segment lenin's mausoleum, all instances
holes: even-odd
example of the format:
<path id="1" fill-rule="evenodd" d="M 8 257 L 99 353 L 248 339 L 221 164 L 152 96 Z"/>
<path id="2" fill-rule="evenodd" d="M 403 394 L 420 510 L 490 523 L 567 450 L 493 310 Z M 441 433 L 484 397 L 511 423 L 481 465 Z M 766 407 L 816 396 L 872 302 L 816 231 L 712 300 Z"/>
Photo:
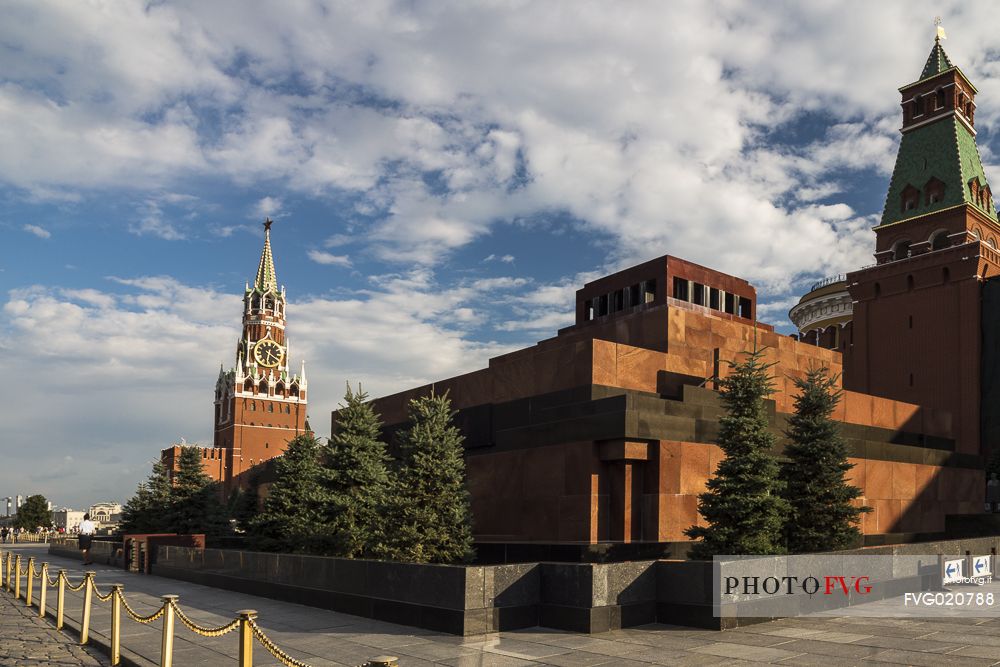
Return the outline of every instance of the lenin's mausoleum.
<path id="1" fill-rule="evenodd" d="M 870 544 L 943 535 L 948 517 L 984 511 L 984 462 L 1000 433 L 1000 297 L 1000 227 L 975 140 L 976 89 L 936 42 L 917 80 L 901 88 L 902 137 L 880 224 L 875 227 L 875 264 L 816 285 L 789 314 L 801 332 L 789 337 L 756 320 L 757 292 L 747 281 L 667 255 L 589 283 L 576 292 L 576 323 L 529 348 L 491 359 L 484 369 L 375 400 L 389 436 L 404 423 L 407 400 L 431 391 L 450 394 L 465 440 L 476 537 L 480 543 L 568 545 L 639 543 L 662 549 L 687 539 L 682 531 L 700 521 L 696 501 L 722 454 L 714 443 L 721 413 L 712 378 L 726 375 L 730 362 L 757 345 L 774 366 L 773 428 L 781 443 L 795 394 L 794 380 L 811 367 L 826 366 L 842 377 L 844 391 L 837 416 L 851 448 L 852 482 L 863 490 L 862 503 L 874 509 L 863 517 L 863 531 Z M 216 444 L 205 450 L 206 469 L 229 486 L 243 482 L 252 466 L 281 453 L 287 440 L 304 429 L 305 377 L 289 373 L 284 332 L 284 290 L 278 293 L 272 266 L 258 270 L 258 286 L 249 286 L 236 370 L 221 373 L 216 392 Z M 269 240 L 261 266 L 271 262 Z"/>

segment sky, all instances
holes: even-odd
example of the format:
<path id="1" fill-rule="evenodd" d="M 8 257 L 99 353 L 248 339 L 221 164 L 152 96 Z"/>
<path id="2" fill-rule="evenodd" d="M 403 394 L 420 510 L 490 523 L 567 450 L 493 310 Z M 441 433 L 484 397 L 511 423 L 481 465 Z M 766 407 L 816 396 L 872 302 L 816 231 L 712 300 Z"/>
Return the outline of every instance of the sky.
<path id="1" fill-rule="evenodd" d="M 942 16 L 948 54 L 979 88 L 976 122 L 987 175 L 994 174 L 1000 99 L 1000 42 L 975 5 L 955 2 L 787 2 L 385 1 L 178 2 L 5 0 L 0 7 L 0 305 L 0 496 L 42 493 L 58 507 L 128 499 L 161 449 L 181 440 L 211 445 L 214 384 L 221 364 L 233 365 L 244 283 L 254 276 L 269 215 L 278 280 L 287 287 L 291 367 L 307 360 L 311 425 L 323 436 L 348 381 L 377 396 L 486 366 L 491 356 L 533 344 L 572 322 L 573 292 L 589 279 L 668 253 L 748 279 L 758 287 L 760 318 L 790 333 L 787 311 L 814 280 L 871 264 L 874 236 L 899 140 L 899 86 L 916 80 L 933 43 L 935 14 Z"/>

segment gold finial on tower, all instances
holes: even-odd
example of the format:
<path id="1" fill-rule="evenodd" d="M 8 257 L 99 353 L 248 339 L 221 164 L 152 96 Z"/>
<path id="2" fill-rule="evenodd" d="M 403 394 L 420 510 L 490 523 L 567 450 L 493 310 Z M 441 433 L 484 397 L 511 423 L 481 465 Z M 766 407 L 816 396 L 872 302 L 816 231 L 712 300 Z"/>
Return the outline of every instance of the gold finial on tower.
<path id="1" fill-rule="evenodd" d="M 934 24 L 936 28 L 936 40 L 946 39 L 945 30 L 941 24 L 942 20 L 940 16 L 936 16 L 934 20 Z"/>

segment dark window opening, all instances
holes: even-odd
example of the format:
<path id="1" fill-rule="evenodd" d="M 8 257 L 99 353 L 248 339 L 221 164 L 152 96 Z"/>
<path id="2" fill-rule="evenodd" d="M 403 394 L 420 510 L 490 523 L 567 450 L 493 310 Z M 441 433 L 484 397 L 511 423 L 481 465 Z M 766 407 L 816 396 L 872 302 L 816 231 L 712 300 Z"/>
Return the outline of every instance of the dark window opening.
<path id="1" fill-rule="evenodd" d="M 880 296 L 881 292 L 881 290 L 880 283 L 876 282 L 874 285 L 874 293 L 876 297 Z"/>
<path id="2" fill-rule="evenodd" d="M 912 106 L 912 111 L 911 116 L 915 118 L 924 114 L 924 105 L 923 98 L 918 95 L 913 99 Z"/>
<path id="3" fill-rule="evenodd" d="M 268 412 L 273 413 L 274 411 L 274 407 L 273 403 L 268 403 Z"/>
<path id="4" fill-rule="evenodd" d="M 632 306 L 641 305 L 641 300 L 640 296 L 641 294 L 641 289 L 639 283 L 630 286 L 628 293 L 629 293 L 628 304 L 630 307 Z"/>
<path id="5" fill-rule="evenodd" d="M 745 297 L 739 297 L 739 316 L 748 319 L 752 319 L 753 316 L 752 311 L 752 303 L 750 299 Z"/>
<path id="6" fill-rule="evenodd" d="M 914 316 L 910 315 L 908 317 L 908 328 L 911 329 L 913 328 L 913 317 Z"/>
<path id="7" fill-rule="evenodd" d="M 705 304 L 705 286 L 699 283 L 693 283 L 693 290 L 692 303 L 704 306 Z"/>
<path id="8" fill-rule="evenodd" d="M 932 239 L 932 250 L 938 250 L 946 248 L 949 244 L 948 238 L 949 234 L 945 231 L 943 231 L 936 234 Z"/>
<path id="9" fill-rule="evenodd" d="M 644 284 L 644 303 L 650 303 L 654 301 L 656 297 L 656 280 L 647 280 Z"/>
<path id="10" fill-rule="evenodd" d="M 252 392 L 254 387 L 253 382 L 249 379 L 245 382 L 244 387 L 244 391 L 248 392 Z"/>
<path id="11" fill-rule="evenodd" d="M 624 290 L 618 290 L 613 293 L 614 305 L 614 312 L 620 312 L 624 307 L 624 299 L 625 297 Z"/>
<path id="12" fill-rule="evenodd" d="M 598 301 L 597 316 L 606 316 L 608 313 L 608 295 L 605 294 L 598 297 Z"/>
<path id="13" fill-rule="evenodd" d="M 936 109 L 941 109 L 945 108 L 946 102 L 946 96 L 944 90 L 939 89 L 936 93 Z"/>
<path id="14" fill-rule="evenodd" d="M 912 291 L 914 288 L 915 282 L 914 284 L 914 279 L 912 275 L 908 275 L 907 278 L 907 289 Z"/>
<path id="15" fill-rule="evenodd" d="M 736 296 L 730 293 L 726 293 L 725 295 L 724 312 L 731 314 L 735 314 L 736 304 Z"/>
<path id="16" fill-rule="evenodd" d="M 720 302 L 721 294 L 719 289 L 713 288 L 709 288 L 709 307 L 716 310 L 721 310 Z"/>
<path id="17" fill-rule="evenodd" d="M 268 392 L 268 385 L 266 381 L 261 381 L 259 387 L 259 392 L 263 394 L 267 394 Z"/>
<path id="18" fill-rule="evenodd" d="M 685 279 L 674 277 L 673 281 L 674 285 L 673 290 L 673 298 L 684 301 L 689 301 L 689 282 Z"/>
<path id="19" fill-rule="evenodd" d="M 592 300 L 586 300 L 584 303 L 583 315 L 584 321 L 589 321 L 593 319 L 594 315 L 594 311 L 593 304 Z"/>
<path id="20" fill-rule="evenodd" d="M 910 255 L 910 241 L 907 240 L 898 242 L 894 247 L 893 252 L 893 259 L 896 260 L 907 259 Z"/>
<path id="21" fill-rule="evenodd" d="M 942 281 L 947 284 L 950 280 L 950 272 L 949 268 L 945 267 L 942 270 Z"/>
<path id="22" fill-rule="evenodd" d="M 914 386 L 914 377 L 913 373 L 910 373 L 909 376 L 909 386 Z"/>

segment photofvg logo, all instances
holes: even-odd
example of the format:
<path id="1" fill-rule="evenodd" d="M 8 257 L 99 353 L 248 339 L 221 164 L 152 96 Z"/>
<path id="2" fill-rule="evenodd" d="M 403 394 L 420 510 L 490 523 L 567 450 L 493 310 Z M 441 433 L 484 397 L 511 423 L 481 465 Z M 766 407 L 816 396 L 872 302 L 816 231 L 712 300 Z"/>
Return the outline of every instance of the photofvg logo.
<path id="1" fill-rule="evenodd" d="M 866 575 L 858 576 L 831 575 L 799 577 L 787 576 L 775 576 L 729 576 L 725 577 L 724 595 L 757 596 L 762 593 L 766 595 L 794 595 L 802 593 L 809 595 L 841 595 L 849 596 L 853 594 L 866 595 L 871 593 L 870 577 Z"/>
<path id="2" fill-rule="evenodd" d="M 712 562 L 713 575 L 714 613 L 721 617 L 784 617 L 844 610 L 877 616 L 890 616 L 904 612 L 903 595 L 939 589 L 941 585 L 941 557 L 937 555 L 906 556 L 882 555 L 803 555 L 773 557 L 731 556 L 716 557 Z M 899 598 L 899 603 L 892 608 L 880 606 L 883 601 Z"/>

